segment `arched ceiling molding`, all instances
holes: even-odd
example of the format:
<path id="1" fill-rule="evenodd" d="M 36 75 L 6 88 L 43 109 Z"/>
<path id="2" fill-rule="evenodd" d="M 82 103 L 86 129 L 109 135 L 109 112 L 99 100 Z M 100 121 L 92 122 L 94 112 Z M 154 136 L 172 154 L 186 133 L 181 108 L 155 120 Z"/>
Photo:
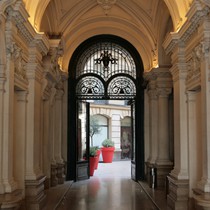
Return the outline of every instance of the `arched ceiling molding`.
<path id="1" fill-rule="evenodd" d="M 32 21 L 34 21 L 34 26 L 38 32 L 39 30 L 40 32 L 40 24 L 45 11 L 47 7 L 50 2 L 50 0 L 42 0 L 38 2 L 37 8 L 34 16 L 34 20 L 32 20 L 32 17 L 31 20 Z"/>
<path id="2" fill-rule="evenodd" d="M 65 15 L 61 20 L 60 29 L 61 31 L 65 31 L 69 26 L 70 25 L 75 25 L 77 21 L 79 21 L 84 14 L 85 14 L 97 5 L 96 1 L 91 3 L 90 4 L 89 0 L 85 0 L 79 5 L 77 4 L 70 10 Z"/>
<path id="3" fill-rule="evenodd" d="M 66 22 L 63 19 L 62 23 L 65 23 L 66 27 L 62 26 L 63 28 L 59 30 L 64 31 L 63 36 L 66 41 L 66 45 L 68 49 L 72 43 L 73 38 L 72 38 L 76 33 L 79 38 L 81 38 L 80 32 L 87 29 L 88 30 L 90 30 L 90 24 L 94 25 L 94 27 L 98 27 L 99 26 L 104 25 L 104 23 L 108 21 L 106 25 L 107 29 L 106 29 L 105 33 L 110 32 L 110 27 L 111 25 L 111 32 L 115 26 L 117 30 L 120 28 L 125 28 L 126 26 L 127 31 L 135 31 L 136 36 L 140 36 L 137 38 L 142 42 L 147 43 L 147 48 L 146 53 L 147 51 L 150 57 L 152 53 L 153 57 L 154 57 L 154 49 L 156 49 L 156 40 L 154 36 L 155 32 L 150 30 L 148 26 L 143 25 L 138 18 L 138 26 L 136 22 L 137 21 L 130 21 L 130 22 L 126 19 L 121 19 L 112 17 L 102 16 L 97 17 L 90 19 L 82 18 L 83 14 L 87 14 L 85 10 L 89 10 L 90 13 L 91 8 L 93 8 L 97 5 L 89 5 L 89 7 L 88 8 L 85 4 L 84 6 L 84 10 L 82 7 L 80 11 L 76 12 L 79 14 L 74 14 L 75 17 L 71 16 L 71 17 L 66 19 L 66 20 L 70 20 L 71 22 Z M 135 15 L 133 15 L 133 11 L 129 10 L 125 12 L 132 14 L 133 18 L 137 19 Z M 144 67 L 147 69 L 147 70 L 151 68 L 152 62 Z M 64 65 L 63 68 L 66 69 L 67 65 Z M 151 62 L 155 58 L 150 58 Z M 150 28 L 152 28 L 151 23 L 150 21 Z M 70 40 L 71 44 L 69 44 L 68 40 Z M 139 30 L 144 28 L 144 31 Z M 120 35 L 116 33 L 115 35 Z"/>
<path id="4" fill-rule="evenodd" d="M 117 24 L 117 27 L 112 20 L 112 24 L 110 27 L 110 22 L 106 22 L 98 24 L 92 23 L 87 24 L 86 27 L 79 27 L 74 29 L 76 30 L 72 30 L 69 34 L 66 34 L 64 39 L 67 40 L 65 44 L 65 51 L 63 59 L 63 69 L 67 72 L 68 68 L 69 61 L 72 55 L 75 50 L 82 42 L 91 37 L 96 35 L 105 34 L 110 34 L 114 35 L 119 36 L 129 41 L 137 50 L 141 56 L 143 61 L 145 71 L 149 71 L 152 67 L 152 64 L 153 56 L 151 52 L 152 43 L 149 43 L 147 38 L 146 37 L 140 36 L 140 31 L 136 31 L 128 26 Z M 99 27 L 97 26 L 100 25 Z"/>
<path id="5" fill-rule="evenodd" d="M 174 27 L 174 31 L 178 31 L 185 22 L 186 20 L 186 15 L 189 9 L 192 2 L 192 0 L 172 0 L 174 1 L 168 0 L 164 0 L 169 10 L 172 17 Z"/>
<path id="6" fill-rule="evenodd" d="M 138 21 L 138 26 L 137 23 L 132 23 L 132 22 L 125 19 L 121 19 L 116 17 L 108 17 L 108 18 L 105 16 L 98 17 L 97 15 L 97 17 L 90 19 L 82 21 L 81 20 L 78 16 L 78 20 L 79 18 L 80 20 L 79 24 L 73 24 L 67 23 L 65 24 L 67 28 L 62 28 L 63 34 L 65 34 L 72 30 L 73 28 L 73 26 L 72 26 L 70 30 L 70 25 L 77 25 L 76 26 L 77 28 L 81 30 L 81 28 L 86 27 L 87 27 L 88 24 L 93 23 L 100 25 L 100 24 L 105 22 L 109 22 L 110 26 L 114 24 L 112 23 L 116 23 L 116 26 L 117 28 L 119 23 L 123 28 L 125 24 L 128 28 L 129 31 L 131 27 L 132 28 L 136 31 L 138 31 L 145 40 L 149 40 L 148 41 L 152 46 L 152 48 L 154 48 L 157 42 L 155 36 L 154 37 L 155 32 L 150 30 L 153 27 L 143 24 L 142 22 Z M 69 21 L 71 21 L 70 19 Z M 75 21 L 76 23 L 76 20 Z"/>
<path id="7" fill-rule="evenodd" d="M 169 10 L 172 17 L 173 22 L 175 31 L 179 29 L 182 26 L 186 19 L 185 15 L 189 9 L 189 7 L 192 2 L 192 0 L 164 0 Z M 50 0 L 23 0 L 26 6 L 26 8 L 30 16 L 30 18 L 29 19 L 31 23 L 35 28 L 39 29 L 40 24 L 44 13 L 47 7 L 47 6 L 50 2 Z M 201 0 L 207 4 L 209 4 L 208 0 Z M 79 2 L 87 2 L 87 0 Z M 129 0 L 129 4 L 131 3 Z"/>
<path id="8" fill-rule="evenodd" d="M 62 10 L 61 6 L 60 1 L 54 1 L 54 3 L 49 4 L 47 10 L 46 14 L 43 17 L 45 21 L 45 24 L 47 21 L 48 30 L 51 32 L 49 35 L 57 35 L 61 33 L 59 29 L 60 24 L 61 10 Z M 39 25 L 37 28 L 38 32 L 39 31 L 43 30 L 40 27 L 44 28 L 43 27 L 45 26 Z M 45 33 L 47 29 L 47 28 L 45 28 Z"/>
<path id="9" fill-rule="evenodd" d="M 137 27 L 144 28 L 145 30 L 145 32 L 149 38 L 149 39 L 153 39 L 151 41 L 155 43 L 156 43 L 157 40 L 155 36 L 156 32 L 155 34 L 153 23 L 152 25 L 153 21 L 150 16 L 139 7 L 135 4 L 134 5 L 132 1 L 131 3 L 129 0 L 129 4 L 127 4 L 122 1 L 119 3 L 119 7 L 121 8 L 131 16 L 136 22 Z"/>
<path id="10" fill-rule="evenodd" d="M 23 0 L 23 1 L 25 5 L 25 7 L 29 14 L 29 21 L 36 30 L 35 23 L 35 17 L 36 13 L 40 10 L 38 10 L 38 6 L 41 1 L 46 2 L 47 2 L 47 4 L 51 1 L 49 0 Z"/>
<path id="11" fill-rule="evenodd" d="M 79 23 L 83 19 L 83 15 L 87 14 L 88 13 L 92 14 L 91 9 L 95 9 L 97 5 L 99 7 L 101 7 L 95 3 L 97 2 L 89 3 L 89 0 L 87 0 L 82 2 L 82 5 L 76 5 L 70 10 L 62 17 L 61 22 L 58 27 L 60 32 L 65 33 L 66 29 L 70 30 L 70 26 L 74 27 L 73 26 Z M 119 2 L 121 3 L 115 5 L 115 7 L 118 7 L 124 11 L 133 18 L 133 19 L 130 24 L 134 24 L 134 23 L 139 26 L 136 27 L 144 28 L 148 37 L 152 38 L 152 42 L 156 42 L 154 27 L 152 24 L 152 19 L 140 8 L 139 8 L 135 5 L 130 6 L 125 4 L 120 4 L 123 2 Z M 102 13 L 102 15 L 97 17 L 99 18 L 104 17 L 108 19 L 111 18 L 106 16 Z M 134 8 L 136 9 L 131 9 Z"/>
<path id="12" fill-rule="evenodd" d="M 61 13 L 61 6 L 59 1 L 55 1 L 51 4 L 54 5 L 54 10 L 51 12 L 56 11 L 57 17 L 62 19 L 60 19 L 59 31 L 64 31 L 65 27 L 69 24 L 69 20 L 72 25 L 78 18 L 79 17 L 86 12 L 91 8 L 96 5 L 97 5 L 96 1 L 92 2 L 91 2 L 88 0 L 81 0 L 80 2 L 76 4 L 62 16 Z M 50 0 L 46 0 L 49 1 L 43 0 L 43 2 L 40 2 L 39 7 L 39 14 L 38 12 L 35 19 L 36 27 L 37 25 L 37 30 L 40 31 L 41 24 L 43 16 L 46 11 L 47 7 L 50 2 Z M 45 4 L 43 3 L 45 2 L 47 3 Z"/>

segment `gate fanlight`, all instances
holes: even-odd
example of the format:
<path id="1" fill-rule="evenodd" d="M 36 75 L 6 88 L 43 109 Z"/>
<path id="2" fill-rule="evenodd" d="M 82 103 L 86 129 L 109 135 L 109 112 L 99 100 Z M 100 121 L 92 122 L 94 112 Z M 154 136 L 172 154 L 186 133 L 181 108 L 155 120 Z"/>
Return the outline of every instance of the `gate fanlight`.
<path id="1" fill-rule="evenodd" d="M 136 77 L 136 68 L 135 63 L 133 59 L 129 53 L 123 48 L 119 45 L 109 42 L 101 42 L 93 45 L 83 52 L 80 57 L 77 64 L 76 71 L 76 77 L 77 81 L 76 90 L 76 97 L 82 99 L 86 98 L 103 99 L 131 99 L 135 97 L 136 93 L 136 87 L 135 83 Z"/>

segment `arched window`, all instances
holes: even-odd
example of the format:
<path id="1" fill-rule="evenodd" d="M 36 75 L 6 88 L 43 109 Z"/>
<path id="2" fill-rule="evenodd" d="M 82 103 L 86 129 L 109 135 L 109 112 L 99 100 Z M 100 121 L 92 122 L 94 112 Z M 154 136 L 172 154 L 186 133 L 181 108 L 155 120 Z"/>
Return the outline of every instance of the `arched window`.
<path id="1" fill-rule="evenodd" d="M 85 50 L 80 56 L 76 68 L 76 77 L 77 81 L 76 90 L 76 95 L 78 98 L 113 99 L 131 99 L 135 97 L 136 93 L 136 68 L 135 63 L 129 52 L 117 44 L 110 42 L 101 42 L 94 44 L 90 47 Z"/>

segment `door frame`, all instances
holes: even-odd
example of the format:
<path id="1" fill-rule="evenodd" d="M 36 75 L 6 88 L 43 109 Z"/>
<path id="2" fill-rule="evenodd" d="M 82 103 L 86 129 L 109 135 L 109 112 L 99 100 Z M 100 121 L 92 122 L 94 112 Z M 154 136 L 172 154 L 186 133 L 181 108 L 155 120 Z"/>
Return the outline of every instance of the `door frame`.
<path id="1" fill-rule="evenodd" d="M 137 140 L 136 155 L 136 180 L 144 180 L 145 175 L 144 170 L 144 89 L 144 85 L 143 72 L 144 72 L 142 60 L 138 52 L 133 45 L 132 45 L 127 41 L 117 36 L 109 35 L 99 35 L 90 38 L 82 43 L 75 51 L 73 54 L 69 64 L 68 92 L 68 132 L 67 137 L 68 135 L 67 150 L 67 173 L 66 180 L 72 180 L 76 181 L 76 153 L 75 155 L 76 147 L 76 137 L 77 139 L 76 130 L 76 120 L 77 116 L 76 111 L 76 105 L 77 101 L 76 94 L 76 68 L 78 59 L 81 53 L 88 47 L 100 40 L 105 41 L 115 42 L 117 44 L 121 46 L 129 52 L 134 60 L 136 67 L 136 97 L 135 99 L 136 103 L 136 107 L 135 111 L 136 115 L 136 131 L 135 135 Z"/>

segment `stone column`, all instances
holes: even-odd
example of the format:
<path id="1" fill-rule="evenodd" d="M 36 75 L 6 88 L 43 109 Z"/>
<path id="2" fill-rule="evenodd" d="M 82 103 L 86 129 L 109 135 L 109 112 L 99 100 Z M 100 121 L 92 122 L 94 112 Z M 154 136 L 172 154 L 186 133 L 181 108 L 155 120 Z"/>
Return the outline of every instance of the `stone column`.
<path id="1" fill-rule="evenodd" d="M 13 122 L 14 100 L 14 62 L 15 44 L 11 43 L 13 42 L 13 38 L 11 34 L 15 33 L 16 29 L 11 19 L 10 18 L 12 17 L 8 17 L 8 19 L 6 23 L 6 29 L 7 33 L 6 42 L 8 44 L 7 48 L 6 67 L 5 75 L 6 79 L 4 89 L 5 87 L 5 90 L 3 100 L 4 105 L 3 106 L 3 140 L 2 157 L 3 167 L 2 174 L 3 182 L 5 190 L 6 193 L 10 193 L 17 189 L 17 184 L 14 179 L 14 172 L 13 143 Z"/>
<path id="2" fill-rule="evenodd" d="M 5 191 L 3 183 L 3 165 L 4 167 L 3 162 L 3 130 L 4 132 L 3 123 L 3 115 L 4 117 L 3 110 L 4 112 L 3 107 L 4 100 L 3 99 L 5 90 L 4 88 L 5 78 L 0 78 L 0 194 L 4 194 Z M 2 65 L 1 67 L 3 67 Z"/>
<path id="3" fill-rule="evenodd" d="M 5 88 L 4 86 L 6 78 L 5 74 L 6 64 L 6 56 L 5 37 L 5 17 L 4 15 L 0 15 L 0 41 L 1 45 L 0 52 L 0 194 L 4 194 L 5 191 L 3 183 L 3 143 L 3 134 L 4 130 L 3 125 L 4 109 L 3 111 L 4 103 L 4 99 L 3 101 L 4 96 Z"/>
<path id="4" fill-rule="evenodd" d="M 43 70 L 40 65 L 40 61 L 42 57 L 37 47 L 36 48 L 36 43 L 31 43 L 31 47 L 29 49 L 29 62 L 27 68 L 27 76 L 29 83 L 28 91 L 27 116 L 27 129 L 26 133 L 27 137 L 26 148 L 26 171 L 25 175 L 26 195 L 26 207 L 32 209 L 40 209 L 45 201 L 44 187 L 44 183 L 46 178 L 42 171 L 42 142 L 41 121 L 42 123 L 41 116 L 42 88 L 42 84 Z"/>
<path id="5" fill-rule="evenodd" d="M 209 54 L 210 52 L 210 42 L 206 41 L 201 44 L 201 52 L 204 54 L 201 54 L 201 106 L 201 117 L 202 131 L 201 136 L 203 149 L 203 156 L 202 167 L 203 165 L 202 177 L 201 181 L 199 183 L 199 188 L 204 192 L 210 192 L 210 140 L 210 84 L 209 80 L 210 78 L 209 74 L 210 58 Z M 210 28 L 210 21 L 209 19 L 208 28 Z M 209 40 L 209 36 L 207 40 Z"/>
<path id="6" fill-rule="evenodd" d="M 57 172 L 58 184 L 63 184 L 65 179 L 64 172 L 64 162 L 62 158 L 62 100 L 64 92 L 60 89 L 59 91 L 58 89 L 55 98 L 55 118 L 54 122 L 55 122 L 54 126 L 55 134 L 55 140 L 54 144 L 55 150 L 55 157 L 58 168 L 57 167 Z"/>
<path id="7" fill-rule="evenodd" d="M 150 181 L 150 175 L 151 167 L 152 169 L 155 165 L 155 162 L 157 157 L 158 147 L 158 96 L 156 86 L 156 80 L 157 78 L 153 71 L 155 70 L 151 70 L 151 72 L 147 73 L 146 72 L 145 78 L 148 82 L 147 94 L 148 96 L 148 118 L 149 118 L 147 122 L 148 122 L 148 127 L 147 131 L 149 132 L 147 136 L 148 136 L 149 142 L 147 147 L 148 149 L 148 158 L 146 161 L 146 171 L 147 181 Z"/>
<path id="8" fill-rule="evenodd" d="M 145 158 L 146 164 L 149 159 L 150 155 L 150 118 L 149 120 L 150 112 L 149 114 L 150 108 L 149 110 L 150 105 L 149 101 L 150 101 L 147 91 L 145 91 L 144 98 L 144 133 L 145 131 L 144 135 L 145 153 Z"/>
<path id="9" fill-rule="evenodd" d="M 187 91 L 187 101 L 188 115 L 187 120 L 188 118 L 188 140 L 189 160 L 189 194 L 191 198 L 193 194 L 193 192 L 194 191 L 190 190 L 196 187 L 198 176 L 197 178 L 198 163 L 197 165 L 198 154 L 197 149 L 198 151 L 197 144 L 197 126 L 196 107 L 196 97 L 198 93 L 194 91 Z"/>
<path id="10" fill-rule="evenodd" d="M 187 102 L 186 91 L 186 84 L 185 84 L 187 73 L 187 67 L 185 61 L 185 47 L 180 43 L 178 47 L 178 52 L 174 58 L 174 60 L 177 55 L 178 63 L 174 64 L 170 70 L 172 74 L 173 78 L 174 96 L 174 157 L 175 155 L 174 162 L 174 168 L 171 172 L 168 178 L 169 182 L 169 186 L 168 205 L 173 209 L 187 209 L 188 201 L 189 190 L 188 157 L 188 146 L 187 125 L 187 107 L 186 100 Z"/>
<path id="11" fill-rule="evenodd" d="M 153 77 L 153 79 L 149 81 L 149 88 L 148 92 L 149 98 L 149 118 L 150 128 L 150 155 L 148 160 L 147 161 L 151 166 L 152 167 L 153 167 L 157 158 L 158 146 L 158 96 L 156 86 L 156 82 Z"/>
<path id="12" fill-rule="evenodd" d="M 14 121 L 15 119 L 14 138 L 14 175 L 18 185 L 18 189 L 23 189 L 23 194 L 25 194 L 25 163 L 26 159 L 25 155 L 26 147 L 26 131 L 25 133 L 26 127 L 26 117 L 27 97 L 27 92 L 25 91 L 15 91 L 16 101 L 15 106 Z"/>
<path id="13" fill-rule="evenodd" d="M 201 180 L 197 184 L 198 190 L 194 188 L 194 197 L 197 208 L 203 210 L 203 209 L 207 210 L 210 209 L 210 203 L 209 199 L 210 189 L 210 108 L 210 78 L 209 74 L 210 58 L 210 20 L 209 16 L 204 13 L 204 17 L 202 23 L 198 29 L 198 33 L 200 34 L 201 40 L 199 40 L 200 43 L 194 48 L 196 59 L 195 63 L 198 68 L 198 71 L 200 71 L 200 77 L 201 83 L 200 81 L 201 86 L 200 99 L 199 103 L 201 108 L 200 109 L 201 128 L 199 138 L 199 142 L 201 146 L 201 160 L 199 163 L 202 171 Z"/>
<path id="14" fill-rule="evenodd" d="M 50 143 L 51 161 L 51 186 L 56 186 L 58 184 L 57 171 L 57 165 L 55 155 L 55 140 L 56 142 L 55 135 L 55 130 L 56 128 L 55 123 L 56 125 L 55 118 L 56 111 L 55 100 L 56 93 L 57 91 L 55 87 L 51 88 L 50 101 L 50 135 Z"/>
<path id="15" fill-rule="evenodd" d="M 63 123 L 62 130 L 62 155 L 65 165 L 65 176 L 67 173 L 66 169 L 67 167 L 67 127 L 68 121 L 67 123 L 68 118 L 67 120 L 67 114 L 65 113 L 68 113 L 68 102 L 67 104 L 68 96 L 68 84 L 67 75 L 63 76 L 65 81 L 64 82 L 64 93 L 62 107 L 63 105 L 62 110 L 63 110 L 62 113 L 62 125 Z"/>
<path id="16" fill-rule="evenodd" d="M 171 89 L 167 88 L 159 88 L 158 91 L 159 96 L 158 103 L 158 111 L 159 115 L 158 122 L 158 154 L 156 162 L 157 165 L 170 165 L 172 164 L 170 160 L 169 151 L 169 107 L 168 100 L 170 92 L 171 94 Z"/>
<path id="17" fill-rule="evenodd" d="M 157 169 L 157 187 L 161 187 L 165 186 L 166 177 L 172 169 L 173 164 L 170 159 L 170 152 L 169 125 L 169 95 L 171 92 L 171 88 L 158 88 L 158 96 L 159 94 L 158 103 L 158 115 L 159 113 L 158 122 L 158 153 L 155 166 Z M 164 81 L 162 85 L 164 86 Z"/>
<path id="18" fill-rule="evenodd" d="M 49 95 L 50 93 L 46 90 L 44 90 L 43 95 L 43 171 L 46 176 L 45 184 L 45 188 L 49 188 L 51 180 L 50 181 L 51 175 L 51 155 L 50 144 L 51 146 L 50 137 L 50 106 Z M 44 81 L 48 84 L 47 80 Z"/>

